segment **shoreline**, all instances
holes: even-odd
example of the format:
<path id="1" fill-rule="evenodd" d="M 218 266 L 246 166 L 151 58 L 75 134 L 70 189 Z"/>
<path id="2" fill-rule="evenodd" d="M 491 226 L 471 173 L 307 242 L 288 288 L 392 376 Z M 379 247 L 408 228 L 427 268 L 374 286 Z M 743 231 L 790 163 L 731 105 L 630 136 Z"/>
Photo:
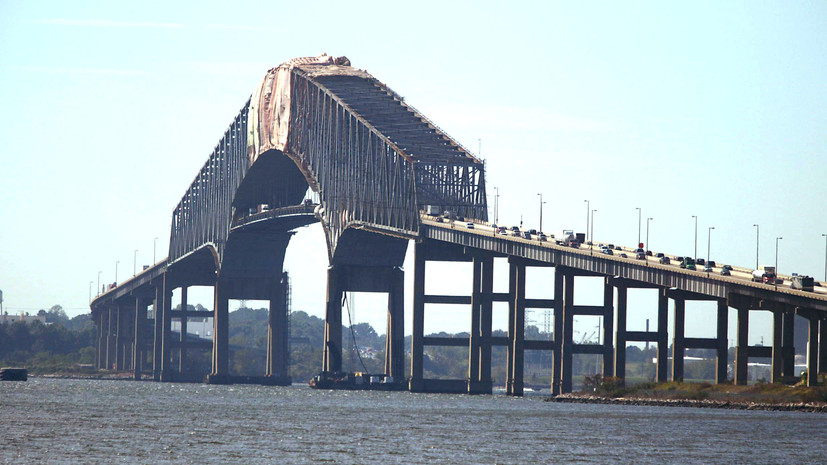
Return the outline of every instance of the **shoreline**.
<path id="1" fill-rule="evenodd" d="M 791 411 L 821 413 L 827 413 L 827 404 L 821 403 L 772 403 L 746 402 L 715 400 L 671 399 L 643 398 L 621 397 L 614 398 L 577 394 L 562 394 L 557 396 L 546 398 L 545 402 L 616 405 L 649 406 L 706 408 L 742 410 L 779 411 Z"/>

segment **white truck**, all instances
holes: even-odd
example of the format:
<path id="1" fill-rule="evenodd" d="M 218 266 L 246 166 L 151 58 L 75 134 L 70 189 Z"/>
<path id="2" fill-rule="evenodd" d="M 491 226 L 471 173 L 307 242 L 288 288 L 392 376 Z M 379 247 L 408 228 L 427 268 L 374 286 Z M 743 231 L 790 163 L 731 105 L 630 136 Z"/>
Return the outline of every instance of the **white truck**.
<path id="1" fill-rule="evenodd" d="M 562 234 L 558 237 L 556 239 L 558 245 L 562 245 L 574 247 L 579 247 L 579 245 L 585 242 L 585 237 L 584 233 L 576 233 L 572 230 L 563 230 Z"/>
<path id="2" fill-rule="evenodd" d="M 776 284 L 776 272 L 774 266 L 764 266 L 763 270 L 759 269 L 752 272 L 752 281 L 757 282 L 761 282 L 769 284 Z"/>

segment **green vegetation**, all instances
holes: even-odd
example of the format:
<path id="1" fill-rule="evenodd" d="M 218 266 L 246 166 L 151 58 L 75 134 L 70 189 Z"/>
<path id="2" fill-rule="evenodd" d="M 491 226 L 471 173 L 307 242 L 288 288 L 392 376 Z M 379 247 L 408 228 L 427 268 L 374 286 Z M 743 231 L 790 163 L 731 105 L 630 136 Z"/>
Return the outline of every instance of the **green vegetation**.
<path id="1" fill-rule="evenodd" d="M 48 311 L 42 310 L 37 314 L 46 316 L 46 324 L 39 322 L 28 324 L 22 322 L 0 324 L 0 366 L 15 366 L 26 367 L 33 375 L 76 369 L 82 364 L 93 364 L 95 355 L 94 344 L 96 334 L 95 329 L 88 315 L 80 315 L 70 320 L 60 306 L 55 305 Z"/>

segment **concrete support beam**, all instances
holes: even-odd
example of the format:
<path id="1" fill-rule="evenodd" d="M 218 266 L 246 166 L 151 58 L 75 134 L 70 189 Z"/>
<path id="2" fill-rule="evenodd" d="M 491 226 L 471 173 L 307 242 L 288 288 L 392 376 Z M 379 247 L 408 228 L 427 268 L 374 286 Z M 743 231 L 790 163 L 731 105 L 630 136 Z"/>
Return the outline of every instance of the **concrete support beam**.
<path id="1" fill-rule="evenodd" d="M 480 323 L 479 376 L 478 380 L 480 392 L 492 393 L 492 344 L 493 308 L 492 302 L 493 284 L 493 257 L 489 257 L 482 258 L 481 282 Z"/>
<path id="2" fill-rule="evenodd" d="M 614 359 L 614 347 L 613 343 L 614 331 L 614 289 L 608 276 L 604 280 L 604 297 L 603 302 L 604 312 L 602 316 L 602 343 L 603 347 L 602 358 L 602 371 L 605 378 L 613 375 L 614 369 L 613 365 Z"/>
<path id="3" fill-rule="evenodd" d="M 404 379 L 405 352 L 404 347 L 404 272 L 399 268 L 387 269 L 389 287 L 388 292 L 388 303 L 385 360 L 385 374 L 397 381 Z"/>
<path id="4" fill-rule="evenodd" d="M 782 311 L 772 311 L 773 319 L 772 353 L 771 372 L 771 382 L 778 383 L 783 381 L 783 335 L 784 317 Z"/>
<path id="5" fill-rule="evenodd" d="M 626 351 L 627 337 L 627 287 L 623 286 L 617 286 L 617 320 L 616 341 L 614 367 L 614 376 L 618 378 L 625 384 Z"/>
<path id="6" fill-rule="evenodd" d="M 107 370 L 111 370 L 115 362 L 115 352 L 114 329 L 115 309 L 110 305 L 107 309 L 107 333 L 105 367 Z"/>
<path id="7" fill-rule="evenodd" d="M 672 368 L 672 381 L 683 381 L 684 375 L 685 338 L 685 298 L 673 298 L 675 307 L 674 314 L 673 344 Z"/>
<path id="8" fill-rule="evenodd" d="M 424 388 L 424 370 L 423 366 L 424 358 L 424 346 L 423 342 L 424 334 L 425 277 L 426 255 L 426 244 L 422 242 L 415 243 L 414 268 L 413 303 L 412 328 L 411 361 L 411 374 L 409 384 L 410 391 L 415 392 L 423 392 Z"/>
<path id="9" fill-rule="evenodd" d="M 181 298 L 180 307 L 182 313 L 180 319 L 180 333 L 179 340 L 181 343 L 179 350 L 179 365 L 178 370 L 181 374 L 187 371 L 187 362 L 186 364 L 187 356 L 186 345 L 188 326 L 188 285 L 182 285 L 181 290 Z M 172 315 L 171 310 L 170 313 Z"/>
<path id="10" fill-rule="evenodd" d="M 561 348 L 560 387 L 560 393 L 569 393 L 572 391 L 573 359 L 573 345 L 574 301 L 574 275 L 563 272 L 564 279 L 563 290 L 562 317 L 562 328 L 560 346 Z M 559 266 L 557 272 L 561 272 Z"/>
<path id="11" fill-rule="evenodd" d="M 226 384 L 230 383 L 229 374 L 229 312 L 228 308 L 229 302 L 227 284 L 218 279 L 214 286 L 214 305 L 213 330 L 212 371 L 208 378 L 208 382 L 212 384 Z"/>
<path id="12" fill-rule="evenodd" d="M 163 283 L 154 288 L 155 293 L 153 303 L 154 322 L 153 341 L 153 381 L 161 381 L 162 326 L 162 310 L 164 295 Z"/>
<path id="13" fill-rule="evenodd" d="M 145 330 L 147 322 L 147 305 L 144 299 L 136 296 L 135 303 L 135 307 L 133 333 L 134 341 L 132 355 L 132 360 L 133 376 L 134 380 L 139 380 L 142 378 L 143 364 L 145 357 Z"/>
<path id="14" fill-rule="evenodd" d="M 796 376 L 794 365 L 795 361 L 794 332 L 794 327 L 795 315 L 793 311 L 789 310 L 784 312 L 783 321 L 782 349 L 783 369 L 783 376 L 786 382 L 793 383 Z"/>
<path id="15" fill-rule="evenodd" d="M 509 257 L 509 286 L 511 298 L 509 302 L 509 342 L 508 351 L 509 369 L 508 374 L 509 378 L 506 387 L 506 395 L 522 396 L 524 391 L 523 382 L 524 358 L 525 301 L 526 280 L 526 266 L 521 260 Z"/>
<path id="16" fill-rule="evenodd" d="M 748 371 L 749 348 L 748 343 L 749 321 L 749 307 L 737 307 L 737 337 L 735 357 L 735 368 L 734 381 L 736 385 L 746 385 L 748 378 Z"/>
<path id="17" fill-rule="evenodd" d="M 819 356 L 818 354 L 819 362 L 819 366 L 818 373 L 827 373 L 827 319 L 821 319 L 819 322 Z"/>
<path id="18" fill-rule="evenodd" d="M 171 329 L 171 305 L 172 291 L 173 287 L 171 283 L 169 274 L 164 274 L 163 297 L 161 309 L 162 333 L 161 337 L 162 341 L 160 381 L 164 382 L 173 381 L 174 377 L 171 357 L 172 353 L 171 349 L 173 344 Z"/>
<path id="19" fill-rule="evenodd" d="M 553 341 L 555 345 L 555 349 L 552 354 L 552 365 L 551 388 L 552 395 L 559 395 L 562 391 L 562 356 L 563 330 L 564 274 L 557 269 L 554 275 L 554 299 L 555 305 L 554 318 Z"/>
<path id="20" fill-rule="evenodd" d="M 663 289 L 659 291 L 658 299 L 657 350 L 657 382 L 667 382 L 668 362 L 668 302 L 667 289 Z"/>
<path id="21" fill-rule="evenodd" d="M 717 326 L 716 337 L 717 341 L 716 360 L 716 383 L 721 384 L 728 381 L 727 371 L 728 361 L 728 341 L 727 337 L 728 323 L 728 312 L 729 308 L 725 299 L 720 299 L 717 303 Z"/>
<path id="22" fill-rule="evenodd" d="M 808 333 L 807 356 L 807 385 L 813 387 L 818 385 L 818 352 L 819 320 L 816 318 L 808 318 Z"/>
<path id="23" fill-rule="evenodd" d="M 325 329 L 323 355 L 323 371 L 331 373 L 341 372 L 342 368 L 342 299 L 343 291 L 340 281 L 339 270 L 335 267 L 331 266 L 328 270 L 328 280 L 327 297 L 325 319 Z"/>
<path id="24" fill-rule="evenodd" d="M 282 272 L 270 286 L 268 322 L 267 357 L 266 361 L 265 376 L 271 379 L 269 384 L 286 385 L 290 383 L 288 360 L 289 354 L 288 313 L 286 294 L 288 285 L 286 273 Z"/>
<path id="25" fill-rule="evenodd" d="M 480 357 L 481 337 L 482 285 L 482 262 L 478 257 L 474 257 L 472 261 L 472 283 L 471 306 L 471 324 L 469 341 L 468 380 L 468 393 L 479 393 L 480 389 Z"/>

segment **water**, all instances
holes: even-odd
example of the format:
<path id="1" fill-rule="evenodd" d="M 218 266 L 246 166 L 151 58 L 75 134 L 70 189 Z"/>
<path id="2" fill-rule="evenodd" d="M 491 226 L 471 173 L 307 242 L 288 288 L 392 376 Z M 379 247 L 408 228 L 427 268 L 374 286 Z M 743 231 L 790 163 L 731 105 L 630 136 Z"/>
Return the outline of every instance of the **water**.
<path id="1" fill-rule="evenodd" d="M 379 463 L 534 464 L 539 463 L 730 464 L 755 463 L 778 464 L 827 463 L 827 418 L 825 414 L 547 403 L 538 397 L 436 395 L 387 392 L 316 391 L 303 387 L 226 386 L 120 381 L 58 380 L 34 378 L 25 383 L 0 382 L 0 463 L 183 463 L 321 463 L 350 464 Z"/>

